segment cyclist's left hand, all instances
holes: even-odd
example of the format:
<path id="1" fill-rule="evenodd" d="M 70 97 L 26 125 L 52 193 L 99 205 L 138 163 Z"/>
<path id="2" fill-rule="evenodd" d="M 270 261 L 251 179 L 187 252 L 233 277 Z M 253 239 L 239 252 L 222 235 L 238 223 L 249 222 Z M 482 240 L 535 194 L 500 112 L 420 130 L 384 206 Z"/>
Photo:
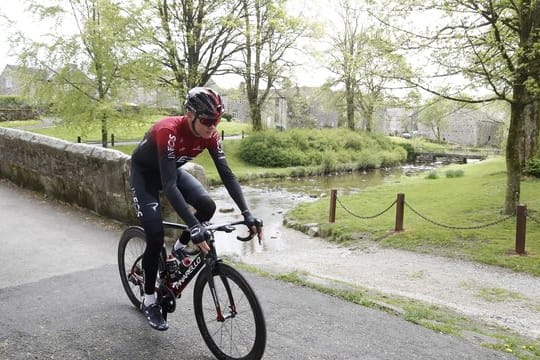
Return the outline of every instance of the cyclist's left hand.
<path id="1" fill-rule="evenodd" d="M 197 245 L 201 251 L 205 254 L 209 254 L 208 253 L 210 250 L 210 248 L 207 242 L 205 241 L 202 242 L 197 244 Z"/>
<path id="2" fill-rule="evenodd" d="M 251 235 L 255 234 L 258 236 L 259 242 L 259 243 L 262 241 L 263 237 L 263 221 L 255 217 L 248 211 L 247 211 L 242 215 L 244 215 L 244 219 L 246 226 L 248 226 Z"/>

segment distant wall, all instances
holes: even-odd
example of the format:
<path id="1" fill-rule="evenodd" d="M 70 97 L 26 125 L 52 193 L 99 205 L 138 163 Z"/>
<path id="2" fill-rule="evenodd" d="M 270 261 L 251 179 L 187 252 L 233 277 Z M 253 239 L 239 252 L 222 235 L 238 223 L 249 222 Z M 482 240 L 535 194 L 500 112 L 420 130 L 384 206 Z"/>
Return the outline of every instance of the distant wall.
<path id="1" fill-rule="evenodd" d="M 92 210 L 101 215 L 124 222 L 135 222 L 129 183 L 130 157 L 119 151 L 83 144 L 72 143 L 54 138 L 28 132 L 0 127 L 0 177 L 9 179 L 20 186 L 25 187 L 42 192 L 54 198 Z M 203 168 L 197 165 L 190 163 L 183 166 L 205 184 L 205 176 Z"/>

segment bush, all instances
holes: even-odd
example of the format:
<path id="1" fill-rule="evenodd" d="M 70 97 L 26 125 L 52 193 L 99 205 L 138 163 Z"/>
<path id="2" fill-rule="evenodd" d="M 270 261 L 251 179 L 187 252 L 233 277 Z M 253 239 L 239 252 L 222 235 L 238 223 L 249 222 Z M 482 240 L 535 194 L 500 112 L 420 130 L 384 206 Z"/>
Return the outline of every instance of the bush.
<path id="1" fill-rule="evenodd" d="M 224 113 L 222 116 L 222 119 L 224 119 L 228 122 L 230 122 L 231 121 L 233 117 L 232 114 L 228 113 Z"/>
<path id="2" fill-rule="evenodd" d="M 532 176 L 538 178 L 540 178 L 540 158 L 536 157 L 527 161 L 524 171 L 525 175 Z"/>
<path id="3" fill-rule="evenodd" d="M 448 178 L 463 177 L 464 175 L 464 171 L 460 169 L 456 169 L 458 170 L 448 170 L 445 172 L 445 176 Z"/>
<path id="4" fill-rule="evenodd" d="M 241 159 L 253 165 L 265 167 L 277 167 L 306 166 L 316 167 L 325 172 L 340 171 L 344 169 L 363 168 L 373 168 L 381 166 L 394 166 L 406 160 L 406 153 L 403 149 L 386 138 L 382 136 L 344 129 L 307 130 L 303 129 L 293 129 L 285 131 L 270 130 L 254 133 L 242 140 L 240 147 L 240 155 Z"/>
<path id="5" fill-rule="evenodd" d="M 439 177 L 439 176 L 437 172 L 438 171 L 433 170 L 428 173 L 429 174 L 424 178 L 432 180 L 440 178 Z"/>
<path id="6" fill-rule="evenodd" d="M 26 105 L 20 96 L 6 95 L 0 95 L 0 108 L 13 108 L 17 109 L 20 108 L 27 107 L 30 105 Z"/>

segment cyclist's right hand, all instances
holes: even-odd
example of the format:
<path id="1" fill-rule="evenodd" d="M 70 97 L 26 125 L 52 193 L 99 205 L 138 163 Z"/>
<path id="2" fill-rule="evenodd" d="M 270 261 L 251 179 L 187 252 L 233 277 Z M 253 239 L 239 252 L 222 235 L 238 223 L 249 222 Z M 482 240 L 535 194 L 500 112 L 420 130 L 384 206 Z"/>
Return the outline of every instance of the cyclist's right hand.
<path id="1" fill-rule="evenodd" d="M 201 224 L 198 224 L 193 226 L 189 229 L 191 240 L 194 244 L 196 244 L 206 255 L 210 249 L 206 241 L 206 235 L 207 231 L 205 227 Z"/>

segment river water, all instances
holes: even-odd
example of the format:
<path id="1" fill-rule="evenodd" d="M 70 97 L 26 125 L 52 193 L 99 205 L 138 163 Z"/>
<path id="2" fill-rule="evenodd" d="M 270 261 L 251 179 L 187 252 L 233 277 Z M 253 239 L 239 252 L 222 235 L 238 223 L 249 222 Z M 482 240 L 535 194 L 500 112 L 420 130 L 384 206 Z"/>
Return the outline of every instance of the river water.
<path id="1" fill-rule="evenodd" d="M 240 228 L 236 232 L 229 234 L 220 233 L 217 237 L 217 247 L 219 252 L 231 255 L 237 254 L 241 256 L 253 253 L 271 250 L 281 250 L 291 246 L 292 236 L 290 231 L 284 236 L 283 218 L 286 213 L 300 203 L 314 201 L 323 197 L 329 198 L 330 190 L 337 189 L 340 194 L 354 193 L 366 188 L 388 182 L 397 181 L 402 176 L 411 172 L 411 168 L 395 168 L 391 169 L 382 169 L 365 172 L 358 172 L 345 175 L 303 178 L 271 179 L 258 179 L 242 187 L 249 207 L 255 216 L 262 219 L 264 223 L 264 240 L 261 245 L 256 241 L 245 243 L 235 240 L 235 235 L 245 235 L 245 230 Z M 217 212 L 213 219 L 214 222 L 222 222 L 232 219 L 240 219 L 239 211 L 223 186 L 218 186 L 209 190 L 217 205 Z M 299 232 L 298 236 L 305 236 Z"/>

